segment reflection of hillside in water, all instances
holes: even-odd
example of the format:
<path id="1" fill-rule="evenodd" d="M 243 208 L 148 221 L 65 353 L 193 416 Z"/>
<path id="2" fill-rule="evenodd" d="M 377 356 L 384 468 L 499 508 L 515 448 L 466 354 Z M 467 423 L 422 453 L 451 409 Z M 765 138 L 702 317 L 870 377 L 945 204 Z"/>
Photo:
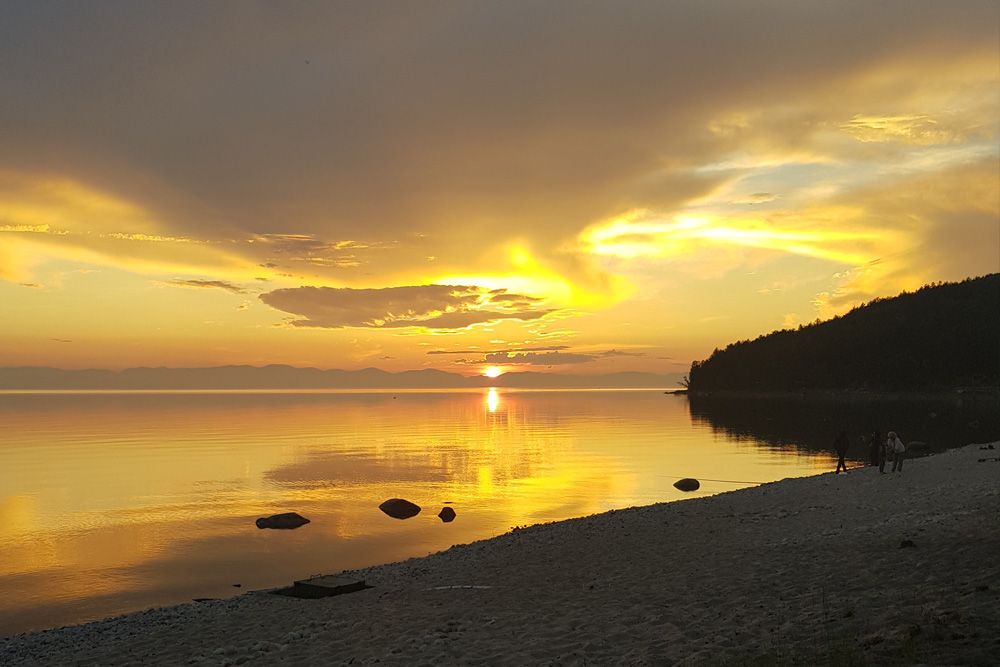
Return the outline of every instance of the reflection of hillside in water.
<path id="1" fill-rule="evenodd" d="M 877 429 L 884 435 L 889 430 L 897 431 L 904 442 L 921 441 L 927 444 L 914 455 L 926 454 L 972 443 L 1000 440 L 1000 402 L 996 395 L 948 395 L 921 397 L 858 396 L 786 397 L 745 395 L 711 396 L 691 394 L 688 399 L 692 420 L 734 439 L 749 439 L 777 448 L 795 448 L 810 451 L 830 451 L 835 437 L 841 429 L 847 430 L 851 445 L 848 458 L 860 460 L 867 456 L 867 451 L 860 443 L 860 436 L 870 434 Z"/>

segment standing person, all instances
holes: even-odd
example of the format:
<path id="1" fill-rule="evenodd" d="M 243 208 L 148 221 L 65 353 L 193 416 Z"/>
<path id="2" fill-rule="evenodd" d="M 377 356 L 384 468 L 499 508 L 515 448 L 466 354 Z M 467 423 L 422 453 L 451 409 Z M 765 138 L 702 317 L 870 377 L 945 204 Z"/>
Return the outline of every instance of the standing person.
<path id="1" fill-rule="evenodd" d="M 869 448 L 869 457 L 871 466 L 878 466 L 880 462 L 880 434 L 876 429 L 870 437 Z"/>
<path id="2" fill-rule="evenodd" d="M 882 438 L 880 433 L 876 431 L 873 436 L 877 442 L 878 452 L 878 461 L 879 471 L 881 474 L 885 474 L 885 466 L 887 459 L 887 442 Z"/>
<path id="3" fill-rule="evenodd" d="M 893 463 L 892 472 L 902 471 L 903 463 L 906 449 L 905 446 L 894 431 L 890 431 L 888 435 L 887 448 L 892 454 L 893 458 Z"/>
<path id="4" fill-rule="evenodd" d="M 841 431 L 834 443 L 834 447 L 838 456 L 838 460 L 836 473 L 839 473 L 843 469 L 846 473 L 847 469 L 845 461 L 845 457 L 848 449 L 849 443 L 846 431 Z"/>

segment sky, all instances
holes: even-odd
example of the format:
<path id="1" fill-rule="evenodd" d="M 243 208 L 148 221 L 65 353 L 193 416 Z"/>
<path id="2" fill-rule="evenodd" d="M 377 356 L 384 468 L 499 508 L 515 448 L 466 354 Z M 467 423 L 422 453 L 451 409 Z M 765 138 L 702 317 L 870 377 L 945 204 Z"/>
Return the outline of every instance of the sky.
<path id="1" fill-rule="evenodd" d="M 67 368 L 292 364 L 325 368 L 439 369 L 471 375 L 495 369 L 589 374 L 628 371 L 679 373 L 726 343 L 840 314 L 874 298 L 1000 270 L 1000 7 L 994 2 L 641 2 L 187 2 L 38 2 L 0 4 L 0 366 L 40 365 Z"/>

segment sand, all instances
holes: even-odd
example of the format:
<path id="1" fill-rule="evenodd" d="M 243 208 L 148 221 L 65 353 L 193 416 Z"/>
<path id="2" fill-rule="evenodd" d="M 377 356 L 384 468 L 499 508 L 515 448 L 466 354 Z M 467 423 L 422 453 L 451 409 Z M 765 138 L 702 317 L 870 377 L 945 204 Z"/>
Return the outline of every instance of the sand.
<path id="1" fill-rule="evenodd" d="M 258 592 L 228 600 L 157 609 L 84 625 L 24 635 L 0 641 L 0 664 L 119 665 L 505 664 L 509 665 L 640 664 L 669 665 L 873 664 L 996 665 L 1000 652 L 1000 462 L 977 460 L 1000 455 L 974 445 L 906 463 L 904 473 L 880 475 L 872 467 L 784 481 L 706 498 L 635 508 L 524 529 L 419 559 L 357 571 L 373 588 L 321 600 L 302 600 Z"/>

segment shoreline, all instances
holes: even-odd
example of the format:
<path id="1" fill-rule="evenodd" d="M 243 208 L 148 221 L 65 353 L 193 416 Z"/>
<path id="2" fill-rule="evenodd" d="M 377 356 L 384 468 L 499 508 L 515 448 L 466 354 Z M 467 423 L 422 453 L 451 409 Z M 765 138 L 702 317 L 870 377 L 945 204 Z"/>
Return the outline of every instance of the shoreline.
<path id="1" fill-rule="evenodd" d="M 1000 575 L 1000 462 L 977 460 L 1000 454 L 970 446 L 906 461 L 904 473 L 881 475 L 873 467 L 790 479 L 708 497 L 626 509 L 525 528 L 423 557 L 353 571 L 372 588 L 336 597 L 305 601 L 257 591 L 230 599 L 147 610 L 91 623 L 0 639 L 2 664 L 186 664 L 367 663 L 582 664 L 586 662 L 640 664 L 886 664 L 990 664 L 999 647 Z"/>
<path id="2" fill-rule="evenodd" d="M 685 390 L 685 394 L 699 398 L 797 399 L 830 400 L 869 400 L 873 398 L 892 400 L 933 400 L 948 399 L 956 401 L 967 400 L 977 400 L 996 401 L 1000 400 L 1000 387 L 948 387 L 944 388 L 905 391 L 850 388 L 833 389 L 769 390 Z"/>

